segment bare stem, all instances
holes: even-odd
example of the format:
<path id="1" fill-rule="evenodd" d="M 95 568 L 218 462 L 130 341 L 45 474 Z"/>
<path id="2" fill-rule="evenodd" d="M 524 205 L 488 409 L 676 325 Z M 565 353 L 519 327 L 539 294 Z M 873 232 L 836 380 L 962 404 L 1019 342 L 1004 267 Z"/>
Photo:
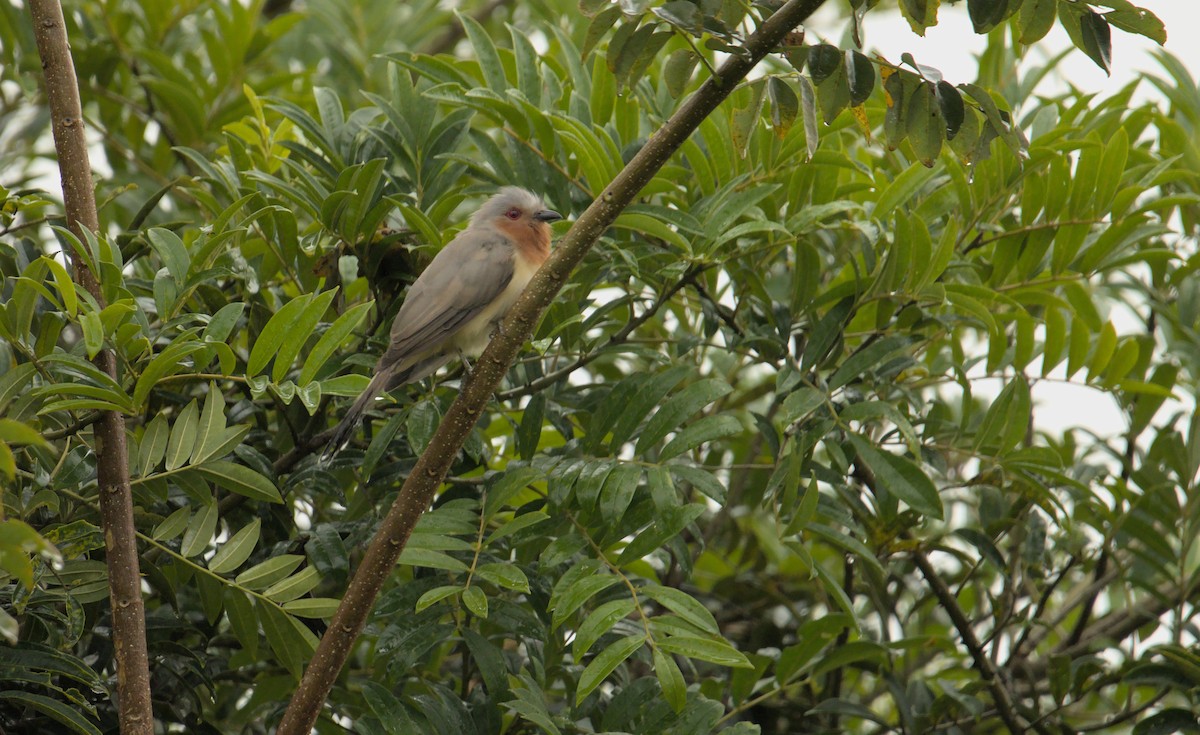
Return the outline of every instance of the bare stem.
<path id="1" fill-rule="evenodd" d="M 124 416 L 118 412 L 103 412 L 95 429 L 100 511 L 105 540 L 119 703 L 119 721 L 121 735 L 154 735 L 144 614 L 133 512 Z M 68 228 L 84 243 L 86 232 L 97 232 L 99 225 L 80 97 L 61 6 L 54 0 L 30 0 L 28 4 L 44 73 L 45 88 L 62 183 L 64 206 Z M 74 278 L 104 307 L 104 298 L 97 277 L 75 256 Z M 110 350 L 102 350 L 95 359 L 97 367 L 118 380 L 116 355 Z"/>

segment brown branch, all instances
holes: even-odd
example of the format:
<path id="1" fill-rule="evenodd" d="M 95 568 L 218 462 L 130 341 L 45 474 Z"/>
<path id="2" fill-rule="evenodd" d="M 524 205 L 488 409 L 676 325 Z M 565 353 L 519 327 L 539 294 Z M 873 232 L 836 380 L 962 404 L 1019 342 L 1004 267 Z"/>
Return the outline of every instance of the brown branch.
<path id="1" fill-rule="evenodd" d="M 795 27 L 809 17 L 825 0 L 789 0 L 746 41 L 742 53 L 729 55 L 716 75 L 707 80 L 650 139 L 571 228 L 536 275 L 505 320 L 500 334 L 487 346 L 470 379 L 443 418 L 428 448 L 423 452 L 369 546 L 278 727 L 277 735 L 309 735 L 328 694 L 346 661 L 383 584 L 387 581 L 420 516 L 429 506 L 457 454 L 540 317 L 583 257 L 625 208 L 697 128 L 733 90 L 738 82 Z"/>
<path id="2" fill-rule="evenodd" d="M 1017 715 L 1011 694 L 993 664 L 984 651 L 969 621 L 959 606 L 956 598 L 946 583 L 934 568 L 923 551 L 913 551 L 912 558 L 961 637 L 973 660 L 976 669 L 991 692 L 999 715 L 1011 733 L 1023 733 L 1032 728 L 1043 733 L 1041 728 L 1023 724 Z"/>
<path id="3" fill-rule="evenodd" d="M 101 522 L 104 530 L 118 690 L 120 732 L 124 735 L 152 735 L 154 730 L 143 603 L 132 506 L 124 417 L 118 412 L 103 412 L 95 432 Z M 44 73 L 45 92 L 51 115 L 53 136 L 58 157 L 67 226 L 81 242 L 86 242 L 85 233 L 98 231 L 99 224 L 77 80 L 70 51 L 62 9 L 56 0 L 30 0 L 28 4 Z M 104 298 L 96 277 L 73 252 L 75 278 L 103 308 Z M 107 348 L 96 355 L 96 366 L 118 380 L 116 354 Z"/>

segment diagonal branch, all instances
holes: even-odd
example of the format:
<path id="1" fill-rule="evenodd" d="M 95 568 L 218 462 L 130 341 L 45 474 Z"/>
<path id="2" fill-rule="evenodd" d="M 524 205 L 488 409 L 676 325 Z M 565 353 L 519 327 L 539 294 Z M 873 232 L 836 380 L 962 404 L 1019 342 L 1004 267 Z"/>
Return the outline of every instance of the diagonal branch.
<path id="1" fill-rule="evenodd" d="M 101 521 L 104 531 L 118 687 L 120 731 L 123 735 L 150 735 L 154 732 L 143 602 L 133 514 L 124 417 L 117 411 L 102 412 L 95 433 Z M 30 0 L 28 4 L 44 74 L 45 92 L 51 115 L 53 136 L 58 157 L 67 226 L 81 242 L 87 242 L 85 233 L 98 231 L 99 225 L 77 79 L 69 46 L 62 9 L 57 0 Z M 103 308 L 104 298 L 97 278 L 73 252 L 74 277 Z M 95 359 L 97 367 L 118 380 L 116 356 L 111 349 L 102 350 Z"/>
<path id="2" fill-rule="evenodd" d="M 923 551 L 915 550 L 911 556 L 961 637 L 973 660 L 977 671 L 991 692 L 1000 717 L 1011 733 L 1023 733 L 1030 729 L 1044 733 L 1043 728 L 1035 725 L 1023 725 L 1016 711 L 1011 693 L 1001 678 L 999 673 L 985 652 L 969 621 L 959 605 L 955 596 Z"/>
<path id="3" fill-rule="evenodd" d="M 420 516 L 432 501 L 459 450 L 487 406 L 495 390 L 540 317 L 590 248 L 694 131 L 734 89 L 738 82 L 790 32 L 823 4 L 824 0 L 789 0 L 746 40 L 742 53 L 730 55 L 715 75 L 707 80 L 648 141 L 571 228 L 521 296 L 504 323 L 500 335 L 494 338 L 478 361 L 472 377 L 447 412 L 428 448 L 421 456 L 369 546 L 280 723 L 276 735 L 308 735 L 365 622 L 379 592 L 390 575 Z"/>

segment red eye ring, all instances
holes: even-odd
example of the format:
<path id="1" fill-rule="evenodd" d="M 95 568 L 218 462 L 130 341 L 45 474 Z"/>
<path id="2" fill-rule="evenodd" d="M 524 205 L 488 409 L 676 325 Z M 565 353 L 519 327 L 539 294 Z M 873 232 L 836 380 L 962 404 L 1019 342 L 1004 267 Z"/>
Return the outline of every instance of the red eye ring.
<path id="1" fill-rule="evenodd" d="M 511 208 L 506 211 L 505 215 L 508 219 L 512 220 L 516 220 L 520 218 L 521 213 L 519 209 L 515 208 Z"/>

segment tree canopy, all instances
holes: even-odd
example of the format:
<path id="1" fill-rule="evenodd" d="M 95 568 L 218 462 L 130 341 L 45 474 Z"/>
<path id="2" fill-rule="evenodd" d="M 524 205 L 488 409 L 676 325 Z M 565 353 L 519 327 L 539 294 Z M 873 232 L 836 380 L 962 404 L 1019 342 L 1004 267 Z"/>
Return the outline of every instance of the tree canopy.
<path id="1" fill-rule="evenodd" d="M 115 567 L 140 573 L 152 712 L 161 732 L 272 733 L 314 673 L 313 655 L 381 526 L 400 557 L 357 608 L 366 622 L 318 696 L 317 733 L 935 733 L 1199 731 L 1200 650 L 1191 616 L 1200 591 L 1200 525 L 1196 226 L 1200 216 L 1200 90 L 1168 52 L 1140 80 L 1103 97 L 1052 84 L 1060 55 L 1040 66 L 1017 63 L 1056 23 L 1103 70 L 1120 63 L 1124 33 L 1167 41 L 1161 21 L 1126 0 L 967 0 L 970 25 L 987 40 L 977 68 L 944 70 L 870 51 L 871 19 L 898 6 L 871 0 L 837 3 L 832 27 L 792 29 L 743 76 L 772 17 L 807 18 L 822 2 L 540 0 L 521 4 L 311 0 L 303 2 L 66 3 L 66 25 L 95 166 L 99 230 L 81 234 L 50 185 L 49 118 L 34 25 L 22 3 L 0 0 L 0 542 L 0 727 L 6 732 L 141 732 L 118 707 Z M 550 305 L 525 335 L 509 331 L 517 363 L 451 369 L 393 394 L 331 463 L 319 462 L 319 442 L 365 385 L 408 285 L 487 194 L 508 183 L 528 187 L 569 218 L 555 230 L 582 260 L 539 284 Z M 104 417 L 123 416 L 136 560 L 113 554 L 101 462 L 114 457 Z M 1047 431 L 1037 397 L 1068 382 L 1120 406 L 1124 426 Z M 491 369 L 505 374 L 460 448 L 434 436 L 474 379 Z M 450 468 L 427 511 L 400 489 L 426 452 L 442 451 Z M 938 22 L 939 0 L 900 0 L 898 8 L 917 35 Z M 724 101 L 676 140 L 673 126 L 707 94 Z M 386 518 L 396 501 L 412 536 L 388 537 Z"/>

